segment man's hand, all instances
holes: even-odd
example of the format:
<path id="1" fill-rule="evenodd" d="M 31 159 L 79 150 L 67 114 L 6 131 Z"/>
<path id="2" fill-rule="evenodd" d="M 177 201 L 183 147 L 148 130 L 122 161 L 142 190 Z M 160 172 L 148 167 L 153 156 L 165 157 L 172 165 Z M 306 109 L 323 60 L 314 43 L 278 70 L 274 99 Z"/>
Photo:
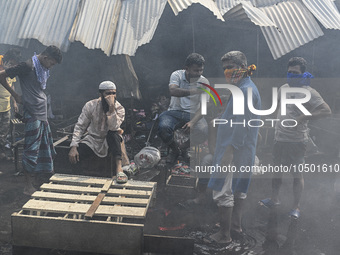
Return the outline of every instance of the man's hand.
<path id="1" fill-rule="evenodd" d="M 77 164 L 75 163 L 79 162 L 79 154 L 76 146 L 73 146 L 70 150 L 69 155 L 68 153 L 69 159 L 69 161 L 73 164 Z"/>
<path id="2" fill-rule="evenodd" d="M 190 131 L 190 129 L 193 127 L 193 123 L 190 121 L 188 122 L 183 126 L 182 125 L 182 130 L 183 128 L 186 133 Z"/>
<path id="3" fill-rule="evenodd" d="M 109 95 L 104 97 L 106 98 L 105 99 L 109 106 L 109 112 L 111 112 L 112 113 L 115 109 L 115 102 L 116 96 L 114 95 Z"/>

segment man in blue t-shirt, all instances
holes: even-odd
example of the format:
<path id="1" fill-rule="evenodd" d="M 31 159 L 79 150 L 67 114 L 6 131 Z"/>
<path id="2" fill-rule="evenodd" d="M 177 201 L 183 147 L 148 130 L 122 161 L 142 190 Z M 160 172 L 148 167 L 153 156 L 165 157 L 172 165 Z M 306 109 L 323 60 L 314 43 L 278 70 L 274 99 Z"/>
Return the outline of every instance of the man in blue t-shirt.
<path id="1" fill-rule="evenodd" d="M 24 194 L 31 195 L 35 190 L 32 184 L 32 175 L 38 173 L 44 172 L 53 173 L 53 157 L 55 154 L 52 137 L 47 119 L 47 98 L 44 92 L 49 74 L 49 69 L 57 63 L 61 63 L 62 57 L 60 49 L 55 46 L 48 46 L 43 52 L 38 55 L 34 54 L 32 58 L 15 66 L 11 67 L 0 72 L 0 83 L 8 90 L 18 103 L 22 103 L 24 107 L 25 137 L 25 143 L 22 161 L 24 171 L 26 178 L 26 185 L 24 190 Z M 20 80 L 20 84 L 23 96 L 19 96 L 8 84 L 6 80 L 7 77 L 13 78 L 18 76 Z"/>

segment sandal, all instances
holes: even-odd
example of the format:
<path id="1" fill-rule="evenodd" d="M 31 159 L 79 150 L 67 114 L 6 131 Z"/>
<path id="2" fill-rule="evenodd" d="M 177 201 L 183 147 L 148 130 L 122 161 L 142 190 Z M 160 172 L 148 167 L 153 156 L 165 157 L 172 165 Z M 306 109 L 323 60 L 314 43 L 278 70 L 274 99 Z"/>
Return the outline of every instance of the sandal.
<path id="1" fill-rule="evenodd" d="M 119 172 L 118 174 L 117 172 L 116 178 L 116 182 L 120 184 L 123 184 L 127 182 L 128 180 L 128 179 L 127 175 L 123 172 Z"/>
<path id="2" fill-rule="evenodd" d="M 259 204 L 265 206 L 267 208 L 271 208 L 279 206 L 282 203 L 278 202 L 274 203 L 270 198 L 266 198 L 266 199 L 261 200 L 260 199 Z"/>
<path id="3" fill-rule="evenodd" d="M 300 216 L 300 210 L 299 209 L 295 209 L 290 212 L 290 217 L 294 219 L 298 219 Z"/>

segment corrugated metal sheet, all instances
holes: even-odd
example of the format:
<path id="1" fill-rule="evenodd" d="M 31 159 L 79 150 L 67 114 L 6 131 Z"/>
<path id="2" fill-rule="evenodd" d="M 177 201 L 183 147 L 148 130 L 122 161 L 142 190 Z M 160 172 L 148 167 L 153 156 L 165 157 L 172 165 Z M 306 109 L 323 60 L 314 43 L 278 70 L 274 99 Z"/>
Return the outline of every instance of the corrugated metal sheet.
<path id="1" fill-rule="evenodd" d="M 243 1 L 231 9 L 223 16 L 227 22 L 229 20 L 237 22 L 251 22 L 258 26 L 268 26 L 277 27 L 268 17 L 264 12 L 257 8 L 253 6 L 250 2 Z"/>
<path id="2" fill-rule="evenodd" d="M 233 8 L 234 7 L 240 3 L 240 0 L 217 0 L 215 1 L 218 8 L 222 15 L 223 15 Z"/>
<path id="3" fill-rule="evenodd" d="M 0 43 L 13 45 L 24 46 L 28 46 L 28 40 L 23 40 L 18 38 L 18 35 L 20 28 L 21 23 L 25 13 L 26 8 L 30 0 L 0 0 L 0 7 L 1 5 L 0 12 Z"/>
<path id="4" fill-rule="evenodd" d="M 158 25 L 159 20 L 164 10 L 166 4 L 166 0 L 124 0 L 122 3 L 121 14 L 120 14 L 116 33 L 115 37 L 112 51 L 112 55 L 122 54 L 126 54 L 131 56 L 135 55 L 135 53 L 138 47 L 151 41 L 151 40 Z"/>
<path id="5" fill-rule="evenodd" d="M 79 3 L 79 0 L 51 0 L 47 1 L 43 0 L 31 0 L 24 15 L 18 35 L 18 37 L 24 39 L 33 38 L 38 40 L 45 45 L 54 45 L 58 47 L 66 52 L 70 44 L 68 38 L 72 25 L 74 21 Z"/>
<path id="6" fill-rule="evenodd" d="M 223 15 L 228 11 L 240 3 L 245 2 L 251 3 L 253 7 L 266 7 L 274 5 L 281 2 L 287 1 L 289 0 L 215 0 L 216 3 L 218 7 L 222 14 Z"/>
<path id="7" fill-rule="evenodd" d="M 260 27 L 263 33 L 274 59 L 276 59 L 301 46 L 323 35 L 323 33 L 320 27 L 314 17 L 302 3 L 298 1 L 291 1 L 287 2 L 283 2 L 273 6 L 261 8 L 267 15 L 279 28 L 281 32 L 274 28 L 270 27 Z"/>
<path id="8" fill-rule="evenodd" d="M 217 18 L 223 21 L 224 21 L 222 15 L 217 7 L 216 3 L 212 0 L 168 0 L 168 2 L 172 9 L 175 15 L 179 15 L 177 14 L 190 6 L 195 3 L 198 3 L 209 9 Z"/>
<path id="9" fill-rule="evenodd" d="M 330 29 L 340 29 L 340 15 L 338 10 L 333 1 L 329 0 L 302 0 L 302 1 L 310 11 L 320 22 L 325 28 Z"/>
<path id="10" fill-rule="evenodd" d="M 92 49 L 99 48 L 103 50 L 105 54 L 109 55 L 112 49 L 117 23 L 118 19 L 122 5 L 121 0 L 82 0 L 80 10 L 73 25 L 71 33 L 69 39 L 72 42 L 76 40 L 82 42 L 87 48 Z"/>
<path id="11" fill-rule="evenodd" d="M 288 0 L 251 0 L 251 2 L 252 2 L 254 6 L 259 7 L 267 7 L 272 6 L 278 3 L 286 1 L 290 1 Z"/>

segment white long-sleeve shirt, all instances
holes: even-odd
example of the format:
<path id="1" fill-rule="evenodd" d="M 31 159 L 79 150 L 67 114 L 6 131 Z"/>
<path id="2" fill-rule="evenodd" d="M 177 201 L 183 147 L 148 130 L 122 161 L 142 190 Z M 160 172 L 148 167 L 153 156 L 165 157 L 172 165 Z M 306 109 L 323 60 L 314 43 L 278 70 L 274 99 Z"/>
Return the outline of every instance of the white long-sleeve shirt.
<path id="1" fill-rule="evenodd" d="M 115 99 L 115 111 L 112 113 L 104 113 L 102 105 L 101 98 L 97 98 L 86 103 L 82 110 L 82 112 L 74 129 L 72 141 L 69 147 L 78 146 L 79 142 L 84 143 L 90 147 L 98 157 L 106 157 L 108 152 L 108 145 L 106 139 L 107 134 L 109 130 L 116 131 L 120 129 L 120 126 L 124 120 L 125 116 L 125 110 L 123 106 Z M 88 134 L 82 139 L 81 138 L 87 130 Z"/>

